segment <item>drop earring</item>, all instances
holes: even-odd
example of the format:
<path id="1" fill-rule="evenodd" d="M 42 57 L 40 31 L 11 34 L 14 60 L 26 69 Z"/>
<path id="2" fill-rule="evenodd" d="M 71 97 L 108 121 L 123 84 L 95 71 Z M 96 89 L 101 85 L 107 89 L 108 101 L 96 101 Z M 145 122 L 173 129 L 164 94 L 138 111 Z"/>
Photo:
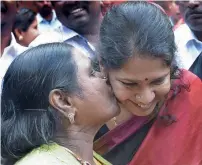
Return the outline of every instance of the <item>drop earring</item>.
<path id="1" fill-rule="evenodd" d="M 74 124 L 75 123 L 75 119 L 73 118 L 75 118 L 75 114 L 73 113 L 69 113 L 68 116 L 68 118 L 71 124 Z"/>

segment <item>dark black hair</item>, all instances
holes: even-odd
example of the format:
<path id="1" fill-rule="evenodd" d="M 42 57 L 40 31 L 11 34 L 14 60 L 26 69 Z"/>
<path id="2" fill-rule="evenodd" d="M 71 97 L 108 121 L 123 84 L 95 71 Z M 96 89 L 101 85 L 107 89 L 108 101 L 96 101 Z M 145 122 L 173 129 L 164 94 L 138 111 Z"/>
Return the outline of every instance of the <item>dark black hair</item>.
<path id="1" fill-rule="evenodd" d="M 26 32 L 35 19 L 36 18 L 36 14 L 35 12 L 31 10 L 26 8 L 21 8 L 23 9 L 20 9 L 16 15 L 15 20 L 13 27 L 13 32 L 15 28 L 16 29 L 19 29 L 25 32 Z"/>
<path id="2" fill-rule="evenodd" d="M 171 67 L 171 79 L 181 79 L 183 75 L 181 70 L 178 68 L 175 57 L 176 47 L 174 39 L 174 35 L 171 22 L 166 14 L 158 7 L 148 2 L 143 1 L 137 2 L 126 2 L 119 5 L 113 6 L 106 14 L 101 25 L 100 34 L 99 52 L 100 56 L 100 62 L 103 67 L 107 70 L 114 69 L 120 69 L 131 57 L 136 56 L 143 58 L 157 58 L 162 59 L 167 66 Z M 188 86 L 182 83 L 182 85 L 178 86 L 174 89 L 174 95 L 178 94 L 182 88 L 188 89 Z"/>
<path id="3" fill-rule="evenodd" d="M 159 58 L 163 59 L 167 65 L 171 65 L 174 60 L 176 49 L 174 39 L 174 35 L 170 21 L 166 14 L 160 9 L 154 5 L 150 3 L 142 1 L 143 2 L 126 2 L 112 8 L 105 16 L 101 25 L 100 36 L 100 48 L 101 62 L 104 67 L 108 69 L 117 69 L 121 67 L 130 57 L 134 56 L 134 54 L 140 57 L 144 57 Z"/>
<path id="4" fill-rule="evenodd" d="M 52 89 L 60 89 L 70 95 L 80 93 L 80 88 L 77 81 L 77 66 L 72 55 L 72 51 L 73 47 L 65 43 L 51 43 L 32 48 L 19 55 L 12 63 L 8 69 L 4 78 L 1 100 L 1 142 L 2 156 L 7 162 L 12 161 L 16 161 L 32 150 L 34 148 L 54 140 L 54 136 L 57 124 L 59 121 L 58 115 L 49 104 L 49 94 Z"/>

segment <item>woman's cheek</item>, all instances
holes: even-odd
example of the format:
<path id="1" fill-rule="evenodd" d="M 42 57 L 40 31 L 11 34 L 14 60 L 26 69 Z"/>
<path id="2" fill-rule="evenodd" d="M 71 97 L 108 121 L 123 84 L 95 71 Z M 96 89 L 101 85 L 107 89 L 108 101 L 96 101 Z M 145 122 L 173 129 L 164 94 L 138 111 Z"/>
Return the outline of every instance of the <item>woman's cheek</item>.
<path id="1" fill-rule="evenodd" d="M 125 87 L 119 83 L 118 82 L 116 83 L 111 83 L 114 94 L 119 101 L 122 102 L 123 102 L 129 99 L 132 91 Z"/>
<path id="2" fill-rule="evenodd" d="M 170 81 L 167 81 L 167 82 L 156 88 L 156 96 L 161 99 L 164 99 L 167 94 L 169 93 L 171 86 L 171 85 Z"/>

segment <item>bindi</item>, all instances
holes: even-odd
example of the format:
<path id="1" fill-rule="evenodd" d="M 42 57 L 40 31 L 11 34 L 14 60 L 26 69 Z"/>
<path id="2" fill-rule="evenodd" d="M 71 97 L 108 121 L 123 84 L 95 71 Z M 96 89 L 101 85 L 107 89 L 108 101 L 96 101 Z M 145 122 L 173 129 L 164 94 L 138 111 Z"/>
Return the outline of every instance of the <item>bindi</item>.
<path id="1" fill-rule="evenodd" d="M 148 81 L 148 78 L 145 78 L 145 81 Z"/>

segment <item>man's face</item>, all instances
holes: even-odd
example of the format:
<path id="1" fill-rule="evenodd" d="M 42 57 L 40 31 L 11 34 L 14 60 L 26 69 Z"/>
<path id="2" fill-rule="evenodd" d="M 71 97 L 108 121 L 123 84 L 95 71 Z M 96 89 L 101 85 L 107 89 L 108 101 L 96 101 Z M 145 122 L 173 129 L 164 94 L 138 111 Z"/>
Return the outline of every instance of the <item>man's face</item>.
<path id="1" fill-rule="evenodd" d="M 94 22 L 98 20 L 101 12 L 101 6 L 99 1 L 55 1 L 54 3 L 54 7 L 58 18 L 61 22 L 61 23 L 69 28 L 75 30 L 73 31 L 79 32 L 81 27 L 88 26 L 93 26 Z"/>
<path id="2" fill-rule="evenodd" d="M 187 23 L 191 30 L 196 31 L 202 31 L 202 2 L 196 1 L 178 1 L 176 2 L 179 6 L 180 12 L 181 12 L 183 17 L 184 17 L 185 22 Z"/>
<path id="3" fill-rule="evenodd" d="M 1 1 L 1 36 L 4 37 L 2 36 L 7 36 L 11 34 L 13 23 L 14 23 L 15 17 L 17 10 L 17 6 L 16 1 L 8 0 L 3 0 L 5 1 Z"/>
<path id="4" fill-rule="evenodd" d="M 50 1 L 36 1 L 35 4 L 38 10 L 38 11 L 43 18 L 44 16 L 44 18 L 48 16 L 52 13 L 52 6 Z"/>

